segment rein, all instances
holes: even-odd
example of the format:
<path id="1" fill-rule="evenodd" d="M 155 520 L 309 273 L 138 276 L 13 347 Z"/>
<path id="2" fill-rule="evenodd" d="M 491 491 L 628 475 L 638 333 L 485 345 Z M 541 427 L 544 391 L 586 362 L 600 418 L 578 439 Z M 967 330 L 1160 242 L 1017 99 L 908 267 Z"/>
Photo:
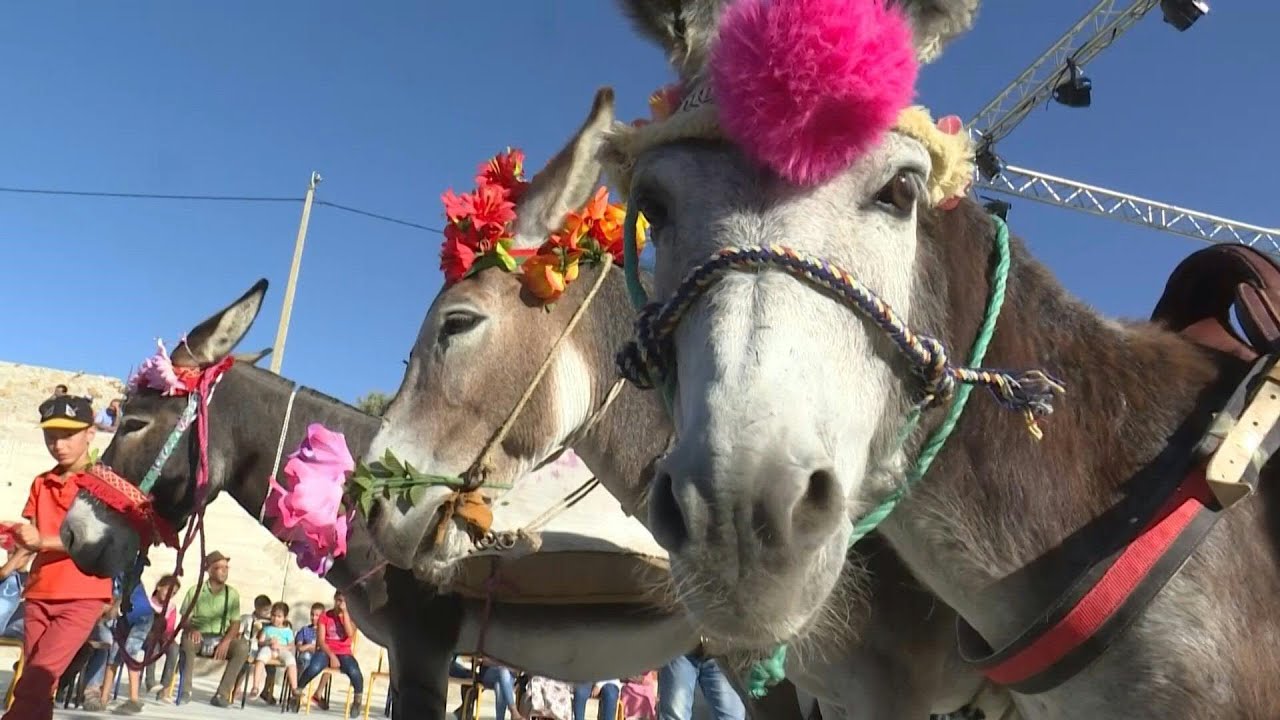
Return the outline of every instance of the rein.
<path id="1" fill-rule="evenodd" d="M 1006 222 L 994 215 L 993 268 L 987 305 L 966 366 L 952 365 L 940 340 L 913 332 L 883 300 L 848 272 L 826 261 L 809 258 L 783 246 L 725 248 L 691 270 L 666 302 L 649 302 L 636 270 L 635 217 L 630 209 L 625 226 L 626 278 L 632 303 L 639 311 L 635 339 L 624 347 L 616 359 L 621 375 L 643 390 L 661 386 L 670 409 L 674 392 L 672 336 L 680 321 L 704 293 L 728 271 L 753 272 L 762 269 L 780 270 L 829 294 L 840 303 L 866 316 L 890 337 L 924 383 L 923 393 L 910 410 L 896 438 L 896 456 L 918 428 L 924 411 L 946 404 L 948 411 L 941 424 L 930 434 L 901 485 L 852 526 L 848 542 L 849 548 L 878 527 L 925 475 L 959 421 L 974 386 L 986 386 L 1002 406 L 1023 413 L 1029 430 L 1038 440 L 1042 435 L 1036 421 L 1052 412 L 1053 395 L 1064 391 L 1063 385 L 1040 370 L 1016 375 L 981 367 L 1004 301 L 1010 263 L 1009 234 Z M 769 687 L 784 679 L 787 647 L 784 643 L 751 668 L 747 686 L 752 697 L 764 697 Z"/>

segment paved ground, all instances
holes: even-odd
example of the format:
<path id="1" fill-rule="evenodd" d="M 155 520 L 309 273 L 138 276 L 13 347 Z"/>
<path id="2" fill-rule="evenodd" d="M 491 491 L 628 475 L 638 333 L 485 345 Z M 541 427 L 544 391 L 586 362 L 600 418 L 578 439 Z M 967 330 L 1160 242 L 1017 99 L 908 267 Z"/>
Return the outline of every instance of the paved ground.
<path id="1" fill-rule="evenodd" d="M 282 717 L 279 707 L 271 707 L 259 702 L 250 702 L 243 711 L 238 703 L 232 708 L 215 708 L 208 701 L 216 685 L 216 678 L 195 678 L 195 701 L 176 706 L 169 702 L 147 701 L 144 713 L 133 717 L 155 720 L 203 720 L 244 718 L 242 719 L 277 720 Z M 337 720 L 341 718 L 342 702 L 347 687 L 344 680 L 335 680 L 333 696 L 334 707 L 326 713 L 313 705 L 311 714 L 322 720 L 326 719 Z M 387 684 L 385 679 L 380 678 L 374 690 L 370 712 L 370 720 L 382 720 L 385 705 Z M 60 708 L 55 709 L 54 718 L 83 719 L 114 717 L 109 710 L 102 713 L 93 713 L 77 710 L 65 710 Z M 482 700 L 481 720 L 493 720 L 492 693 L 486 693 Z M 0 672 L 0 688 L 7 688 L 12 672 Z M 457 687 L 451 687 L 450 708 L 458 705 Z M 108 706 L 115 707 L 117 701 Z"/>

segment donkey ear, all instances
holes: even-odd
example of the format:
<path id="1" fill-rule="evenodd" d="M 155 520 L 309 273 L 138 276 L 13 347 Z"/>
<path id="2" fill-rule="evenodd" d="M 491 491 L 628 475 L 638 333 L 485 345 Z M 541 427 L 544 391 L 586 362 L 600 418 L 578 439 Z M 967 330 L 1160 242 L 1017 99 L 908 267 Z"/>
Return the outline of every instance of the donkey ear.
<path id="1" fill-rule="evenodd" d="M 893 0 L 897 5 L 905 10 L 912 23 L 916 53 L 920 63 L 928 63 L 937 59 L 943 47 L 956 37 L 970 30 L 976 20 L 980 0 Z"/>
<path id="2" fill-rule="evenodd" d="M 259 313 L 268 283 L 265 278 L 259 280 L 243 295 L 225 308 L 204 321 L 187 333 L 186 342 L 178 346 L 172 354 L 172 361 L 175 365 L 197 367 L 217 362 L 231 352 L 247 333 Z"/>
<path id="3" fill-rule="evenodd" d="M 620 0 L 623 13 L 630 18 L 636 31 L 664 48 L 672 65 L 676 68 L 683 79 L 687 80 L 700 73 L 706 61 L 711 43 L 715 36 L 720 11 L 730 0 Z"/>
<path id="4" fill-rule="evenodd" d="M 564 147 L 532 179 L 519 204 L 515 234 L 517 239 L 530 238 L 537 244 L 541 244 L 549 234 L 560 229 L 567 213 L 583 205 L 597 187 L 602 170 L 602 164 L 597 155 L 605 131 L 612 126 L 615 119 L 613 88 L 605 87 L 597 91 L 592 107 L 584 123 Z"/>
<path id="5" fill-rule="evenodd" d="M 238 353 L 234 355 L 236 363 L 242 363 L 250 365 L 255 365 L 273 351 L 273 347 L 268 347 L 255 352 L 245 353 Z"/>

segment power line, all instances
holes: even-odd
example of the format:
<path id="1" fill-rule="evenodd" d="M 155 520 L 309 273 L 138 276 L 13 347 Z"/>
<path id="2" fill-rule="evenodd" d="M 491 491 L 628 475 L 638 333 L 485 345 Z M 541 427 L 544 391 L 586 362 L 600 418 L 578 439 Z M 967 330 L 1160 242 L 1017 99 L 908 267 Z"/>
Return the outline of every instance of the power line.
<path id="1" fill-rule="evenodd" d="M 177 194 L 94 191 L 0 186 L 0 193 L 60 196 L 91 197 L 122 199 L 143 199 L 162 200 L 276 203 L 286 202 L 290 203 L 301 202 L 303 198 L 295 197 L 227 195 L 193 194 Z M 438 234 L 442 233 L 441 229 L 350 206 L 317 199 L 314 204 L 378 220 Z"/>
<path id="2" fill-rule="evenodd" d="M 172 200 L 207 201 L 262 202 L 300 202 L 302 198 L 296 197 L 249 196 L 168 194 L 90 191 L 9 187 L 0 187 L 0 192 L 9 193 L 63 196 Z"/>
<path id="3" fill-rule="evenodd" d="M 322 200 L 316 200 L 313 204 L 326 206 L 339 210 L 409 227 L 439 234 L 443 232 L 441 229 L 432 227 L 409 221 L 400 219 L 363 210 L 356 208 Z"/>

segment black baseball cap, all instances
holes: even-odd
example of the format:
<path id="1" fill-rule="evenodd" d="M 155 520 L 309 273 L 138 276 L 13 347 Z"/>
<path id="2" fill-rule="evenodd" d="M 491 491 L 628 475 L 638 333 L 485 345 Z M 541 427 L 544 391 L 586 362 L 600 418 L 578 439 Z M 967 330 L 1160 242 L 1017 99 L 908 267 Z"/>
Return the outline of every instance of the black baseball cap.
<path id="1" fill-rule="evenodd" d="M 71 429 L 83 429 L 93 425 L 94 417 L 90 401 L 85 397 L 66 395 L 49 398 L 39 406 L 40 428 Z"/>

